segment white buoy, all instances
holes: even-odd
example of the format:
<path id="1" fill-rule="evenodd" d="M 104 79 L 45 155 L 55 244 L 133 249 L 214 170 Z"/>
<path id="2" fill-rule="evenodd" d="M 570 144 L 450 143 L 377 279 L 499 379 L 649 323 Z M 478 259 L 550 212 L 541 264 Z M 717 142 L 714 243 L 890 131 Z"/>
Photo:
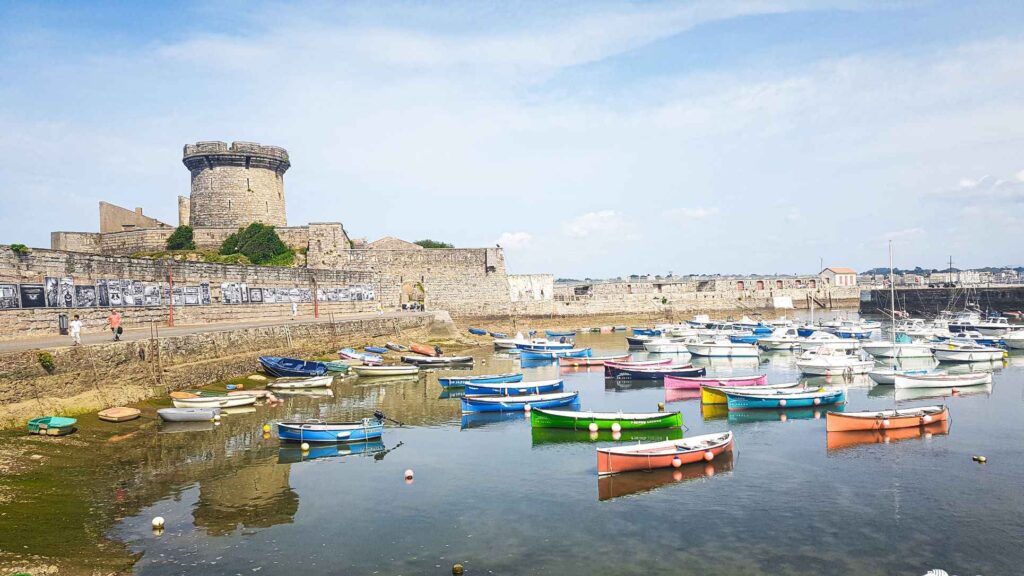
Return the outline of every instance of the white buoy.
<path id="1" fill-rule="evenodd" d="M 780 399 L 779 402 L 779 406 L 786 406 L 786 399 Z"/>
<path id="2" fill-rule="evenodd" d="M 704 454 L 704 459 L 709 462 L 713 460 L 715 456 L 713 452 L 711 451 L 706 451 Z"/>
<path id="3" fill-rule="evenodd" d="M 676 457 L 672 459 L 671 463 L 673 467 L 678 468 L 682 466 L 682 462 L 680 458 Z"/>
<path id="4" fill-rule="evenodd" d="M 414 473 L 412 469 L 406 469 L 404 473 L 404 478 L 407 480 L 412 480 L 414 477 Z"/>
<path id="5" fill-rule="evenodd" d="M 529 403 L 525 403 L 527 404 L 524 404 L 524 412 L 528 413 L 531 412 L 532 408 Z"/>
<path id="6" fill-rule="evenodd" d="M 816 405 L 820 405 L 821 401 L 820 398 L 814 398 L 813 400 L 813 404 Z"/>
<path id="7" fill-rule="evenodd" d="M 308 452 L 310 448 L 309 444 L 305 442 L 301 443 L 300 448 L 303 452 Z"/>
<path id="8" fill-rule="evenodd" d="M 591 422 L 588 426 L 588 430 L 591 432 L 598 432 L 599 428 L 597 423 L 595 422 Z"/>
<path id="9" fill-rule="evenodd" d="M 218 412 L 218 414 L 215 414 L 213 418 L 215 422 L 219 422 L 221 420 L 221 416 Z"/>
<path id="10" fill-rule="evenodd" d="M 614 422 L 611 427 L 612 431 L 615 432 L 621 432 L 622 428 L 620 424 L 618 422 Z"/>
<path id="11" fill-rule="evenodd" d="M 932 416 L 928 414 L 925 414 L 922 419 L 926 423 L 928 423 L 932 421 Z"/>
<path id="12" fill-rule="evenodd" d="M 165 518 L 158 516 L 152 519 L 152 527 L 155 529 L 160 529 L 164 527 L 165 523 Z"/>

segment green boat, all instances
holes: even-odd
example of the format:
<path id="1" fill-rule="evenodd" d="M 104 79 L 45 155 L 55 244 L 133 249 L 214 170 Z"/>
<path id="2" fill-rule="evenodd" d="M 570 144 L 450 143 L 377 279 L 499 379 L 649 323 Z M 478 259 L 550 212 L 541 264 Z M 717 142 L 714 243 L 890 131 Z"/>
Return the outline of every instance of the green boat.
<path id="1" fill-rule="evenodd" d="M 346 362 L 338 360 L 334 361 L 324 362 L 329 372 L 343 373 L 347 373 L 350 367 Z"/>
<path id="2" fill-rule="evenodd" d="M 57 436 L 61 436 L 69 434 L 74 431 L 74 426 L 78 420 L 73 418 L 53 416 L 32 419 L 28 423 L 28 429 L 30 433 L 44 435 Z"/>
<path id="3" fill-rule="evenodd" d="M 530 420 L 533 428 L 564 428 L 582 430 L 589 430 L 592 424 L 596 424 L 597 430 L 624 430 L 669 428 L 682 426 L 682 418 L 680 412 L 626 413 L 569 411 L 565 410 L 555 410 L 535 408 L 532 412 Z"/>

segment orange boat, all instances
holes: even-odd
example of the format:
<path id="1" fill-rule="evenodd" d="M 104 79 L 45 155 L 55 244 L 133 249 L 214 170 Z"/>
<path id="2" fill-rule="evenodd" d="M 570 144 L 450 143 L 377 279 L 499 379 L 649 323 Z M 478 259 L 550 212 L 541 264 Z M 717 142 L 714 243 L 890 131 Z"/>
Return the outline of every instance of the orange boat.
<path id="1" fill-rule="evenodd" d="M 690 438 L 643 444 L 602 448 L 597 448 L 598 472 L 600 476 L 636 470 L 650 470 L 660 468 L 679 467 L 683 465 L 703 461 L 711 461 L 721 453 L 733 450 L 733 435 L 730 431 L 724 433 L 703 435 Z"/>
<path id="2" fill-rule="evenodd" d="M 575 367 L 580 366 L 584 367 L 593 366 L 602 366 L 607 362 L 620 362 L 628 360 L 631 355 L 627 354 L 620 355 L 593 357 L 583 357 L 575 358 L 563 357 L 559 359 L 560 367 Z"/>
<path id="3" fill-rule="evenodd" d="M 630 495 L 653 491 L 667 485 L 692 480 L 706 478 L 719 474 L 728 473 L 733 470 L 733 460 L 731 452 L 727 452 L 709 462 L 704 462 L 683 466 L 678 469 L 661 469 L 643 473 L 599 476 L 598 481 L 598 499 L 602 501 Z"/>
<path id="4" fill-rule="evenodd" d="M 409 348 L 412 352 L 423 355 L 432 357 L 436 355 L 435 348 L 430 346 L 419 344 L 412 344 Z"/>
<path id="5" fill-rule="evenodd" d="M 842 412 L 829 411 L 826 415 L 826 432 L 840 432 L 866 430 L 882 430 L 917 427 L 948 420 L 948 409 L 943 405 L 931 406 L 901 409 L 874 411 Z"/>
<path id="6" fill-rule="evenodd" d="M 887 430 L 861 430 L 842 432 L 830 432 L 826 434 L 826 447 L 828 451 L 834 451 L 861 445 L 874 444 L 887 444 L 899 441 L 949 434 L 949 420 L 943 420 L 925 426 Z"/>

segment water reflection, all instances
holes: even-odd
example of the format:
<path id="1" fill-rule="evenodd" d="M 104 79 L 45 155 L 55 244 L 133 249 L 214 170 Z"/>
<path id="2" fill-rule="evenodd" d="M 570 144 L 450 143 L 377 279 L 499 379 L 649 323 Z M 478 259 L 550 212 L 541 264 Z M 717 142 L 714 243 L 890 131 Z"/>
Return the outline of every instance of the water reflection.
<path id="1" fill-rule="evenodd" d="M 845 410 L 845 405 L 839 405 L 832 407 L 810 408 L 775 409 L 743 410 L 728 411 L 727 416 L 728 422 L 733 425 L 757 422 L 769 422 L 773 421 L 784 422 L 791 420 L 805 420 L 809 419 L 820 420 L 825 419 L 825 413 L 830 410 L 840 412 Z"/>
<path id="2" fill-rule="evenodd" d="M 298 509 L 299 498 L 289 485 L 290 467 L 278 465 L 276 461 L 266 459 L 226 474 L 199 481 L 199 498 L 193 510 L 194 525 L 212 536 L 221 536 L 233 533 L 237 528 L 265 528 L 280 524 L 291 523 Z"/>
<path id="3" fill-rule="evenodd" d="M 318 459 L 356 455 L 371 455 L 384 452 L 385 446 L 383 441 L 377 441 L 319 445 L 311 446 L 308 451 L 303 451 L 300 446 L 292 444 L 282 444 L 278 450 L 278 464 L 291 464 Z"/>
<path id="4" fill-rule="evenodd" d="M 648 471 L 638 471 L 601 477 L 597 479 L 598 489 L 598 500 L 603 501 L 621 497 L 645 493 L 667 486 L 683 482 L 709 478 L 719 474 L 730 473 L 733 469 L 733 452 L 725 452 L 711 462 L 685 465 L 678 469 L 659 469 Z"/>
<path id="5" fill-rule="evenodd" d="M 840 450 L 862 445 L 877 444 L 886 444 L 899 441 L 922 438 L 930 438 L 935 435 L 948 435 L 950 423 L 947 419 L 921 427 L 902 428 L 887 430 L 873 430 L 834 432 L 827 432 L 826 437 L 826 446 L 828 451 Z"/>
<path id="6" fill-rule="evenodd" d="M 555 428 L 532 428 L 532 446 L 539 447 L 555 444 L 581 444 L 599 442 L 654 442 L 666 440 L 674 440 L 683 438 L 683 430 L 679 428 L 638 430 L 630 429 L 614 432 L 607 430 L 602 430 L 595 432 L 584 430 L 561 429 Z"/>

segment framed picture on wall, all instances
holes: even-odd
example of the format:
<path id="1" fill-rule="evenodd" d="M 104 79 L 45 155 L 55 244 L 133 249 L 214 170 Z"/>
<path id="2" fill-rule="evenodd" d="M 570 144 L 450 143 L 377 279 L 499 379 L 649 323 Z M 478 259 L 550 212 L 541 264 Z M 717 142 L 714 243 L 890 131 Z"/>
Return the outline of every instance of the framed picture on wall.
<path id="1" fill-rule="evenodd" d="M 97 306 L 97 300 L 96 287 L 93 285 L 79 285 L 74 287 L 75 293 L 75 306 L 80 308 Z"/>
<path id="2" fill-rule="evenodd" d="M 58 298 L 60 307 L 69 308 L 74 307 L 74 296 L 75 294 L 73 278 L 69 277 L 64 277 L 59 279 L 58 294 Z"/>
<path id="3" fill-rule="evenodd" d="M 19 307 L 19 290 L 17 285 L 13 284 L 0 284 L 0 309 L 14 309 Z"/>
<path id="4" fill-rule="evenodd" d="M 21 308 L 41 308 L 46 307 L 46 298 L 45 289 L 43 284 L 21 284 L 19 289 L 21 304 Z"/>
<path id="5" fill-rule="evenodd" d="M 202 283 L 199 285 L 200 297 L 200 303 L 203 305 L 208 305 L 211 303 L 210 288 L 209 283 Z"/>
<path id="6" fill-rule="evenodd" d="M 59 290 L 59 285 L 60 279 L 55 277 L 47 277 L 44 279 L 45 293 L 45 301 L 47 307 L 60 307 Z"/>
<path id="7" fill-rule="evenodd" d="M 97 305 L 100 307 L 107 307 L 110 305 L 107 280 L 103 279 L 96 280 Z"/>
<path id="8" fill-rule="evenodd" d="M 200 301 L 199 290 L 199 286 L 186 286 L 184 289 L 185 305 L 199 305 Z"/>
<path id="9" fill-rule="evenodd" d="M 260 288 L 248 288 L 249 302 L 254 304 L 259 303 L 263 303 L 263 290 Z"/>
<path id="10" fill-rule="evenodd" d="M 158 285 L 146 285 L 144 289 L 144 302 L 146 306 L 159 306 L 161 301 L 161 287 Z"/>

